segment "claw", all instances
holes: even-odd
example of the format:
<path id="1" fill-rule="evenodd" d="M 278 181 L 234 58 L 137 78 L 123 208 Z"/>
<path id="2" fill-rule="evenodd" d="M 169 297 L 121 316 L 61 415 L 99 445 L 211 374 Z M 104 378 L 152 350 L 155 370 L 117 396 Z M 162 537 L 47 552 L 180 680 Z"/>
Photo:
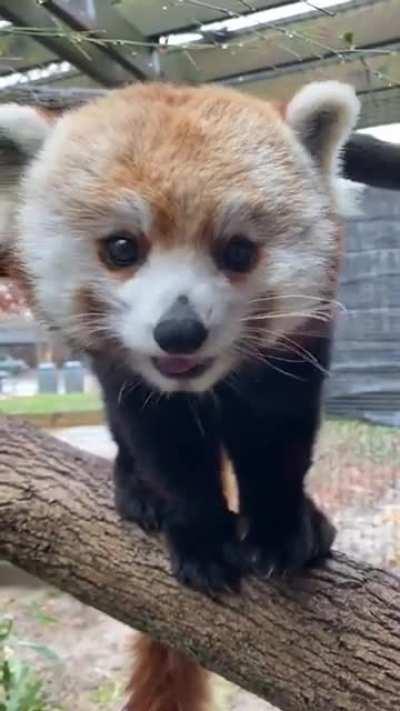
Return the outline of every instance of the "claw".
<path id="1" fill-rule="evenodd" d="M 334 527 L 327 518 L 315 505 L 310 499 L 306 499 L 296 527 L 291 527 L 277 535 L 276 528 L 272 527 L 268 518 L 264 527 L 252 527 L 242 546 L 243 554 L 248 568 L 265 578 L 270 577 L 273 573 L 284 574 L 298 570 L 311 563 L 328 555 L 334 539 L 336 531 Z"/>

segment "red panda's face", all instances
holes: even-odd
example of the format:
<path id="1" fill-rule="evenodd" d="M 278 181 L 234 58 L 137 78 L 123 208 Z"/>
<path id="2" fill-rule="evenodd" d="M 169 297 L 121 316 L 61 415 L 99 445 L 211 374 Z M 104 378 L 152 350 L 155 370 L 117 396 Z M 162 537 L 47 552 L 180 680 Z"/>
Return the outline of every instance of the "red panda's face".
<path id="1" fill-rule="evenodd" d="M 185 89 L 154 85 L 124 89 L 59 120 L 25 177 L 19 224 L 18 250 L 32 283 L 34 304 L 43 317 L 86 351 L 112 348 L 132 369 L 162 391 L 205 391 L 247 358 L 262 358 L 277 341 L 284 344 L 299 324 L 316 312 L 333 294 L 338 248 L 334 218 L 335 200 L 333 181 L 337 151 L 353 122 L 347 116 L 346 131 L 336 129 L 343 113 L 356 114 L 355 100 L 347 86 L 338 108 L 331 94 L 321 113 L 327 115 L 326 137 L 314 113 L 304 130 L 305 144 L 313 127 L 310 145 L 302 145 L 300 134 L 308 114 L 300 95 L 288 106 L 288 125 L 269 104 L 228 91 L 214 88 Z"/>

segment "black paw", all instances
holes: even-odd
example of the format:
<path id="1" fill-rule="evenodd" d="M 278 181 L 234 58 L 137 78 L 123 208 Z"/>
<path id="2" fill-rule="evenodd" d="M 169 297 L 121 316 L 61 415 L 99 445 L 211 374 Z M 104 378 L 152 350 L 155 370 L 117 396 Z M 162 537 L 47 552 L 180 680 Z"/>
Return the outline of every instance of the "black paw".
<path id="1" fill-rule="evenodd" d="M 165 515 L 165 506 L 162 500 L 153 493 L 146 485 L 141 482 L 130 482 L 129 486 L 115 486 L 115 503 L 118 512 L 123 519 L 135 522 L 146 532 L 158 532 L 162 527 Z"/>
<path id="2" fill-rule="evenodd" d="M 167 526 L 167 538 L 170 549 L 172 569 L 179 582 L 207 594 L 214 592 L 219 593 L 226 591 L 240 591 L 241 565 L 236 529 L 236 516 L 226 511 L 226 515 L 222 516 L 216 521 L 208 520 L 175 524 Z"/>
<path id="3" fill-rule="evenodd" d="M 282 573 L 298 570 L 328 555 L 336 534 L 336 530 L 327 517 L 319 510 L 311 499 L 306 498 L 295 522 L 289 525 L 285 522 L 276 520 L 275 525 L 266 517 L 265 524 L 261 527 L 251 528 L 248 535 L 243 544 L 245 563 L 248 570 L 260 574 L 269 575 L 275 572 Z"/>

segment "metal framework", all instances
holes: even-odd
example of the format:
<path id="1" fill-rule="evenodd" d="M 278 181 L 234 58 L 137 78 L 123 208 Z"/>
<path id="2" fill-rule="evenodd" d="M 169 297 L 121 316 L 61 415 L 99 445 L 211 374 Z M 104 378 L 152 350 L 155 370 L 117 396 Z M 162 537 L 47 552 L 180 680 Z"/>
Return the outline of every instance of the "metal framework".
<path id="1" fill-rule="evenodd" d="M 13 85 L 21 83 L 93 89 L 120 85 L 131 81 L 156 79 L 191 82 L 221 82 L 239 86 L 242 90 L 264 97 L 288 98 L 301 84 L 314 79 L 336 78 L 352 83 L 363 97 L 362 127 L 400 121 L 400 0 L 230 0 L 0 0 L 0 18 L 8 22 L 0 23 L 0 96 Z"/>

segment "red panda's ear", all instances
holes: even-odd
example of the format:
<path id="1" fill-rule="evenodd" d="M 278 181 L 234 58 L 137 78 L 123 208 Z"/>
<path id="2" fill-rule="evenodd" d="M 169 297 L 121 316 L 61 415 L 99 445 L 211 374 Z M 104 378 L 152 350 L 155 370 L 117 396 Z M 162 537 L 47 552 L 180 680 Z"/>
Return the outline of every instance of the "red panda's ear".
<path id="1" fill-rule="evenodd" d="M 15 216 L 18 209 L 18 196 L 20 183 L 26 167 L 35 156 L 51 131 L 54 121 L 51 115 L 32 107 L 10 103 L 0 105 L 0 278 L 11 273 L 14 262 L 12 255 L 15 238 Z"/>
<path id="2" fill-rule="evenodd" d="M 0 143 L 1 159 L 0 166 L 7 165 L 7 161 L 12 162 L 13 156 L 20 166 L 34 157 L 50 132 L 53 124 L 53 121 L 49 115 L 42 111 L 33 107 L 10 103 L 0 105 Z"/>
<path id="3" fill-rule="evenodd" d="M 335 174 L 340 151 L 347 140 L 357 121 L 360 109 L 360 103 L 353 88 L 349 85 L 336 81 L 312 82 L 303 88 L 291 99 L 286 108 L 285 117 L 287 122 L 295 132 L 300 140 L 318 163 L 323 172 L 329 175 Z"/>

